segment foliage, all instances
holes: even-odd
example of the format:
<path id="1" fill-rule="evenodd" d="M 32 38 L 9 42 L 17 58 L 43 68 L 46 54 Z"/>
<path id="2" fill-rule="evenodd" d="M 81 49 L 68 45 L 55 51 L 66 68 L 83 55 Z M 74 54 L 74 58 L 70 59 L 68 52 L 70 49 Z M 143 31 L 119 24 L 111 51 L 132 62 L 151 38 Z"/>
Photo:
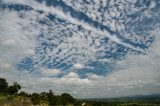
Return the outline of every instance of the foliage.
<path id="1" fill-rule="evenodd" d="M 11 86 L 9 86 L 8 91 L 10 95 L 17 94 L 18 92 L 21 88 L 21 87 L 17 82 L 13 82 L 15 83 Z"/>
<path id="2" fill-rule="evenodd" d="M 48 93 L 46 92 L 41 92 L 40 95 L 41 100 L 44 101 L 48 101 Z"/>
<path id="3" fill-rule="evenodd" d="M 28 97 L 29 95 L 29 94 L 23 91 L 22 91 L 18 94 L 19 96 Z"/>
<path id="4" fill-rule="evenodd" d="M 31 100 L 34 105 L 40 104 L 40 99 L 41 101 L 40 96 L 38 93 L 33 93 L 31 97 Z"/>
<path id="5" fill-rule="evenodd" d="M 7 84 L 6 79 L 2 78 L 0 78 L 0 93 L 5 94 L 3 93 L 7 93 L 8 89 L 8 82 Z"/>
<path id="6" fill-rule="evenodd" d="M 52 90 L 49 90 L 48 97 L 49 106 L 54 106 L 58 105 L 58 98 L 53 94 Z"/>
<path id="7" fill-rule="evenodd" d="M 67 93 L 63 93 L 61 96 L 61 101 L 63 105 L 69 104 L 70 103 L 74 103 L 74 99 L 71 95 Z"/>

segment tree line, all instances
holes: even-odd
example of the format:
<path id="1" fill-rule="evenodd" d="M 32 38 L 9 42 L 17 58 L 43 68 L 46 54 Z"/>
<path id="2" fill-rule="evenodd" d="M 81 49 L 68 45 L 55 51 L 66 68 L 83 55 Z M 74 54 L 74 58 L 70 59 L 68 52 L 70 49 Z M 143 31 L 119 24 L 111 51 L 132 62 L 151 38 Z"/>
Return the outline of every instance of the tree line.
<path id="1" fill-rule="evenodd" d="M 69 94 L 68 93 L 64 93 L 60 95 L 55 95 L 52 90 L 50 90 L 47 92 L 35 93 L 29 94 L 23 91 L 19 92 L 21 89 L 21 85 L 16 82 L 12 83 L 14 84 L 9 86 L 9 85 L 6 80 L 5 78 L 0 78 L 0 94 L 3 95 L 9 95 L 9 99 L 10 99 L 14 98 L 15 94 L 16 96 L 20 96 L 30 98 L 33 104 L 36 105 L 44 103 L 48 104 L 50 106 L 64 105 L 63 106 L 70 104 L 77 106 L 80 106 L 81 105 L 80 101 L 77 100 Z"/>

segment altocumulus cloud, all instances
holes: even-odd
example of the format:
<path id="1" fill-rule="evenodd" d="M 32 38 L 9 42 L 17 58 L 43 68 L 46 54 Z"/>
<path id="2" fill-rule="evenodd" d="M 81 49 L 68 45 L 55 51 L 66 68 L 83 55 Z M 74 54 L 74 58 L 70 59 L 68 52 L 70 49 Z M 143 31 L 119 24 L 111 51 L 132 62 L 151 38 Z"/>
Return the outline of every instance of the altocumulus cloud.
<path id="1" fill-rule="evenodd" d="M 96 0 L 88 0 L 84 1 L 78 0 L 70 0 L 54 1 L 56 2 L 41 0 L 40 1 L 34 0 L 1 0 L 0 3 L 0 77 L 4 77 L 10 82 L 17 81 L 23 86 L 23 90 L 30 92 L 37 92 L 46 91 L 49 89 L 53 89 L 55 93 L 69 92 L 74 96 L 80 98 L 109 97 L 115 97 L 137 95 L 155 94 L 160 93 L 160 65 L 158 64 L 160 60 L 160 33 L 159 6 L 160 2 L 154 1 L 147 3 L 139 2 L 135 0 L 130 0 L 130 5 L 127 5 L 126 1 L 121 2 L 103 0 L 100 2 Z M 119 7 L 114 5 L 119 4 Z M 141 7 L 136 5 L 141 4 Z"/>

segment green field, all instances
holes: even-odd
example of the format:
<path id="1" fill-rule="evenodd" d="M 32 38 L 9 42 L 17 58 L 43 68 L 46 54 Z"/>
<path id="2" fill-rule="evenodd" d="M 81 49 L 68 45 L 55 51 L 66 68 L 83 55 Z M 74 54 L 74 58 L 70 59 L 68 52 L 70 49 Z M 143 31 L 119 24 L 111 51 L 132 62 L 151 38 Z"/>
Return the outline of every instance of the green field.
<path id="1" fill-rule="evenodd" d="M 0 99 L 0 106 L 31 106 L 32 104 L 31 100 L 29 100 L 31 99 L 26 97 L 16 96 L 10 97 L 9 95 L 3 96 L 1 94 Z"/>

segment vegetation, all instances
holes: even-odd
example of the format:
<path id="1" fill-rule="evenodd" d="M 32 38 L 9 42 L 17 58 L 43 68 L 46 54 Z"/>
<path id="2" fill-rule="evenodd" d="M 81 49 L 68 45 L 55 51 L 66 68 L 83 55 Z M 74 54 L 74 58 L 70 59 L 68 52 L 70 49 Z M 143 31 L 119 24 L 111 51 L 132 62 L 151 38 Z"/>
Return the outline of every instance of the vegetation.
<path id="1" fill-rule="evenodd" d="M 74 104 L 78 104 L 76 99 L 71 96 L 71 95 L 67 93 L 63 93 L 62 95 L 54 95 L 53 91 L 51 90 L 47 91 L 49 92 L 45 92 L 29 94 L 23 91 L 19 92 L 21 89 L 21 85 L 16 82 L 12 83 L 14 84 L 10 86 L 8 86 L 8 84 L 4 78 L 0 78 L 0 106 L 2 105 L 2 106 L 6 104 L 8 106 L 16 106 L 21 104 L 25 105 L 22 103 L 28 104 L 24 106 L 36 105 L 37 106 L 37 105 L 46 106 L 66 106 L 68 105 L 73 106 Z"/>
<path id="2" fill-rule="evenodd" d="M 13 85 L 8 87 L 8 90 L 7 90 L 10 95 L 13 95 L 18 93 L 18 92 L 21 88 L 21 86 L 16 82 L 15 81 Z"/>
<path id="3" fill-rule="evenodd" d="M 6 94 L 8 91 L 8 82 L 7 84 L 6 79 L 2 78 L 0 78 L 0 93 L 2 94 Z"/>
<path id="4" fill-rule="evenodd" d="M 150 97 L 146 98 L 142 97 L 138 98 L 128 98 L 110 99 L 92 99 L 85 100 L 87 99 L 82 100 L 78 100 L 74 98 L 69 94 L 68 93 L 64 93 L 60 95 L 55 95 L 52 90 L 50 90 L 47 92 L 35 93 L 29 94 L 23 91 L 19 92 L 21 89 L 21 85 L 16 82 L 13 83 L 10 87 L 4 78 L 0 78 L 0 106 L 160 106 L 160 96 L 156 97 Z"/>

